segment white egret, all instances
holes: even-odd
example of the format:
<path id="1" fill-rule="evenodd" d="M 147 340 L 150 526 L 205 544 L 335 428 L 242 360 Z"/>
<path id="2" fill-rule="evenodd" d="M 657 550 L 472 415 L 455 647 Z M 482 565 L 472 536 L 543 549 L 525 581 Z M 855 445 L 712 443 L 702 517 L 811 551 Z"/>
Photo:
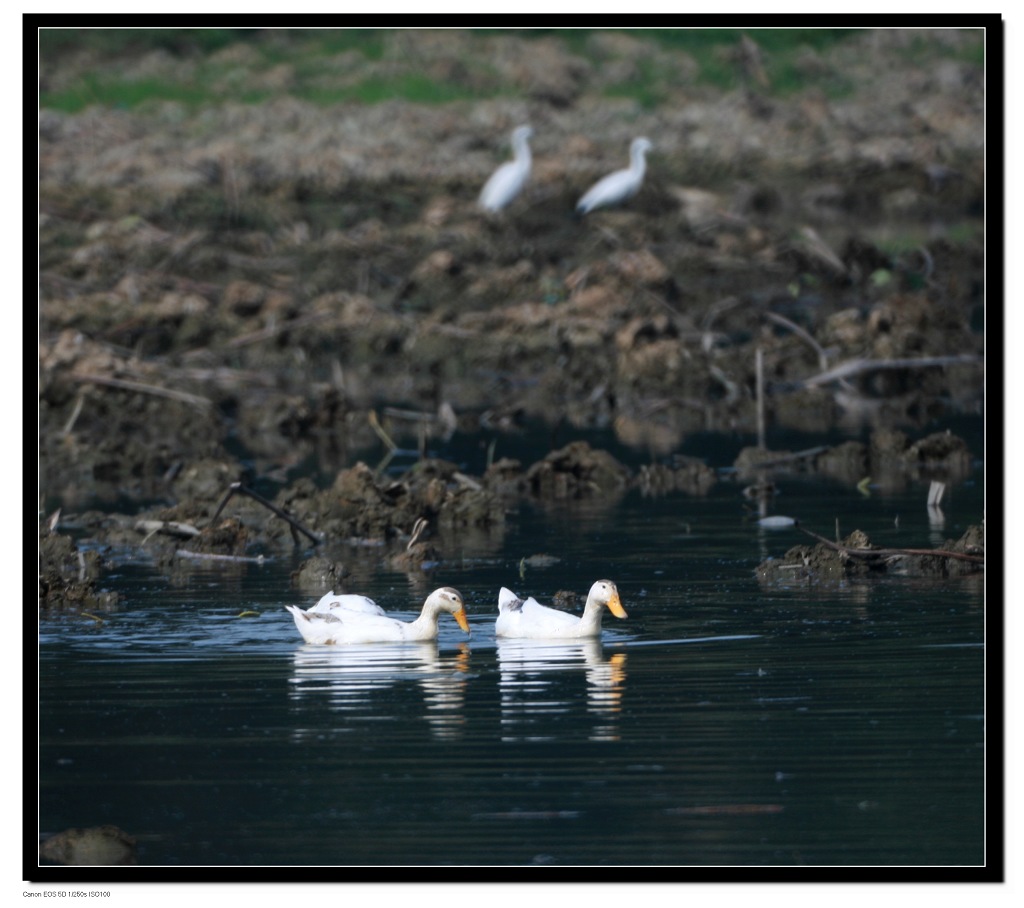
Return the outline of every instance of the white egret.
<path id="1" fill-rule="evenodd" d="M 530 174 L 532 160 L 528 141 L 533 134 L 532 127 L 523 125 L 516 128 L 512 133 L 512 141 L 514 156 L 513 160 L 501 165 L 490 177 L 480 193 L 479 205 L 487 211 L 497 212 L 503 209 L 519 194 Z"/>
<path id="2" fill-rule="evenodd" d="M 636 194 L 642 183 L 646 166 L 645 155 L 653 146 L 648 139 L 641 137 L 633 140 L 630 150 L 630 167 L 607 175 L 591 187 L 581 198 L 577 204 L 575 213 L 583 215 L 598 208 L 615 205 L 626 200 Z"/>

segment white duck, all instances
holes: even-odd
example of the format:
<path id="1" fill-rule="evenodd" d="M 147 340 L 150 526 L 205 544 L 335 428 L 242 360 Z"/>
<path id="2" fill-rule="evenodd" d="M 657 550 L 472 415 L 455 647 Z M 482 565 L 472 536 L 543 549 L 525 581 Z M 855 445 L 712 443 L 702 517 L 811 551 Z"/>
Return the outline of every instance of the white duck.
<path id="1" fill-rule="evenodd" d="M 616 586 L 611 580 L 600 580 L 592 584 L 582 616 L 577 616 L 541 605 L 533 598 L 522 600 L 504 586 L 499 593 L 499 613 L 496 623 L 496 636 L 539 639 L 573 639 L 600 636 L 604 605 L 619 619 L 627 618 L 627 614 L 621 604 Z"/>
<path id="2" fill-rule="evenodd" d="M 512 133 L 512 140 L 514 159 L 500 166 L 490 177 L 480 193 L 479 204 L 483 209 L 492 212 L 498 212 L 512 202 L 522 189 L 530 173 L 532 160 L 528 141 L 533 133 L 532 128 L 524 125 L 516 128 Z"/>
<path id="3" fill-rule="evenodd" d="M 370 599 L 364 596 L 327 594 L 313 607 L 305 611 L 297 606 L 286 606 L 304 640 L 308 643 L 331 645 L 435 640 L 438 635 L 438 618 L 442 612 L 450 612 L 465 633 L 471 633 L 460 592 L 450 587 L 444 587 L 436 590 L 427 597 L 419 617 L 412 622 L 406 622 L 390 617 Z"/>
<path id="4" fill-rule="evenodd" d="M 645 154 L 654 147 L 647 138 L 640 137 L 633 140 L 630 149 L 630 167 L 607 175 L 592 186 L 580 199 L 576 207 L 576 214 L 583 215 L 598 208 L 615 205 L 632 197 L 641 187 L 646 167 Z"/>

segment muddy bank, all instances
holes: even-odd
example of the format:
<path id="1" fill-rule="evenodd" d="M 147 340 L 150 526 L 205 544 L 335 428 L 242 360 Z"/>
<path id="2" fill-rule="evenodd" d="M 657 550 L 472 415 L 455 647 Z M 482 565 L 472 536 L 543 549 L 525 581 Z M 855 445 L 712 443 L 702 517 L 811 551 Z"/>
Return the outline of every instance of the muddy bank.
<path id="1" fill-rule="evenodd" d="M 735 485 L 737 501 L 772 502 L 775 479 L 794 472 L 834 475 L 868 481 L 863 469 L 874 468 L 873 483 L 891 490 L 928 476 L 936 484 L 963 480 L 970 466 L 964 441 L 943 432 L 913 443 L 900 433 L 879 432 L 869 446 L 851 443 L 794 453 L 744 449 L 731 469 L 718 472 L 698 459 L 679 456 L 634 469 L 584 442 L 573 442 L 528 465 L 512 459 L 497 460 L 480 476 L 467 475 L 455 463 L 425 458 L 396 478 L 359 463 L 338 473 L 332 485 L 322 490 L 307 478 L 284 487 L 272 501 L 239 482 L 218 484 L 233 469 L 230 463 L 209 465 L 205 483 L 194 482 L 188 487 L 200 491 L 172 506 L 146 509 L 134 514 L 87 511 L 66 520 L 67 529 L 87 543 L 85 552 L 59 530 L 59 514 L 40 535 L 40 604 L 50 615 L 67 609 L 93 612 L 118 606 L 117 594 L 103 592 L 100 580 L 106 555 L 116 550 L 118 558 L 144 558 L 172 578 L 200 564 L 253 562 L 297 550 L 323 552 L 306 558 L 291 576 L 295 587 L 311 594 L 339 588 L 352 571 L 342 559 L 358 551 L 361 563 L 419 578 L 444 568 L 446 559 L 459 559 L 460 538 L 468 531 L 500 548 L 507 518 L 525 502 L 554 509 L 583 498 L 611 506 L 632 489 L 645 496 L 704 495 L 721 480 Z M 813 550 L 806 546 L 792 548 L 783 559 L 760 565 L 757 575 L 767 582 L 866 576 L 896 572 L 932 576 L 951 576 L 984 570 L 984 542 L 973 529 L 944 553 L 874 551 L 862 533 L 854 534 L 839 547 L 824 542 Z M 951 552 L 967 553 L 961 564 Z"/>
<path id="2" fill-rule="evenodd" d="M 968 452 L 909 454 L 946 416 L 981 413 L 984 391 L 984 88 L 982 68 L 965 61 L 966 32 L 914 32 L 935 54 L 909 54 L 906 32 L 865 32 L 826 58 L 803 57 L 809 71 L 842 73 L 851 89 L 840 99 L 810 89 L 787 95 L 753 83 L 741 91 L 718 92 L 693 78 L 693 61 L 624 36 L 605 36 L 599 49 L 620 75 L 652 55 L 674 75 L 664 102 L 653 108 L 605 95 L 609 69 L 588 64 L 555 42 L 543 42 L 544 78 L 521 64 L 516 36 L 493 36 L 477 48 L 466 33 L 407 33 L 392 67 L 410 55 L 432 71 L 472 80 L 476 61 L 491 60 L 518 91 L 505 99 L 432 105 L 393 101 L 319 108 L 281 94 L 262 104 L 217 103 L 195 111 L 170 101 L 128 110 L 40 111 L 40 205 L 39 440 L 41 517 L 63 507 L 72 527 L 105 545 L 140 545 L 213 553 L 243 555 L 290 542 L 291 527 L 251 499 L 234 498 L 212 528 L 212 517 L 230 483 L 274 482 L 279 506 L 321 538 L 377 538 L 411 560 L 431 564 L 437 553 L 404 550 L 421 518 L 438 534 L 464 526 L 499 527 L 510 499 L 624 492 L 702 494 L 717 480 L 709 466 L 677 455 L 688 431 L 754 432 L 760 396 L 768 424 L 813 433 L 867 425 L 873 442 L 824 453 L 803 465 L 855 482 L 868 473 L 903 479 L 906 463 L 962 462 Z M 625 473 L 598 452 L 562 449 L 525 465 L 503 457 L 500 439 L 529 421 L 573 429 L 610 428 L 624 445 L 649 453 L 650 464 Z M 643 188 L 626 206 L 574 219 L 574 201 L 595 178 L 624 164 L 629 141 L 642 133 L 654 143 Z M 508 153 L 508 132 L 523 121 L 534 126 L 534 168 L 525 192 L 498 217 L 479 212 L 475 194 Z M 472 476 L 431 456 L 457 431 L 498 440 L 485 475 Z M 418 468 L 385 482 L 363 451 L 419 450 Z M 47 592 L 77 576 L 75 553 L 52 553 Z M 151 73 L 188 62 L 159 56 L 117 63 Z M 74 60 L 42 72 L 51 85 L 76 79 Z M 153 524 L 195 528 L 201 535 L 175 538 Z M 247 57 L 241 47 L 224 52 L 244 73 Z"/>

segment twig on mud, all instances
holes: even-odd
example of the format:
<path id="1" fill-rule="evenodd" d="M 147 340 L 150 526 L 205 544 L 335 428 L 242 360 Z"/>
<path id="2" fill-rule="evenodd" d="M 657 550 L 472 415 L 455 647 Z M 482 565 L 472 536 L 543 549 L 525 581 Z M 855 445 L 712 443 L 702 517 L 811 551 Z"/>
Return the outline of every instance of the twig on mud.
<path id="1" fill-rule="evenodd" d="M 750 464 L 751 468 L 768 468 L 797 460 L 807 459 L 830 450 L 831 446 L 827 445 L 822 445 L 795 452 L 780 455 L 771 459 L 759 460 L 755 463 Z"/>
<path id="2" fill-rule="evenodd" d="M 426 326 L 428 331 L 432 333 L 461 338 L 476 338 L 480 336 L 481 332 L 477 329 L 443 323 L 438 323 Z"/>
<path id="3" fill-rule="evenodd" d="M 866 359 L 851 360 L 805 380 L 800 383 L 803 387 L 814 387 L 873 370 L 918 368 L 977 363 L 983 361 L 983 357 L 972 354 L 912 358 L 902 358 L 882 360 Z"/>
<path id="4" fill-rule="evenodd" d="M 281 256 L 271 257 L 263 255 L 250 255 L 234 252 L 226 252 L 225 257 L 228 264 L 236 269 L 247 269 L 267 271 L 284 271 L 294 267 L 294 259 L 289 256 Z"/>
<path id="5" fill-rule="evenodd" d="M 301 532 L 310 539 L 313 545 L 318 545 L 320 541 L 315 535 L 283 510 L 240 482 L 233 482 L 229 487 L 210 522 L 211 526 L 215 523 L 229 500 L 235 493 L 244 494 L 271 510 L 274 514 L 287 522 L 290 528 L 294 542 L 298 544 L 299 540 L 296 531 Z"/>
<path id="6" fill-rule="evenodd" d="M 368 414 L 368 422 L 373 430 L 392 453 L 398 450 L 399 446 L 390 438 L 381 425 L 377 416 L 376 411 L 371 409 Z"/>
<path id="7" fill-rule="evenodd" d="M 650 299 L 666 308 L 670 312 L 675 315 L 681 314 L 681 310 L 672 304 L 666 299 L 649 289 L 638 284 L 635 287 L 635 289 Z"/>
<path id="8" fill-rule="evenodd" d="M 197 552 L 182 549 L 178 549 L 175 553 L 179 557 L 196 560 L 212 560 L 249 563 L 262 563 L 267 560 L 264 555 L 252 556 L 241 556 L 221 554 Z"/>
<path id="9" fill-rule="evenodd" d="M 168 534 L 182 538 L 190 538 L 200 535 L 200 530 L 192 525 L 174 521 L 150 520 L 140 520 L 135 524 L 135 528 L 144 531 L 146 535 L 140 544 L 144 546 L 152 536 L 159 532 L 164 532 Z"/>
<path id="10" fill-rule="evenodd" d="M 458 471 L 456 471 L 451 477 L 461 486 L 475 491 L 479 491 L 482 489 L 482 485 L 476 480 L 469 476 Z"/>
<path id="11" fill-rule="evenodd" d="M 426 518 L 420 517 L 415 521 L 410 538 L 406 547 L 406 552 L 411 552 L 414 546 L 418 541 L 420 537 L 428 528 L 429 522 Z"/>
<path id="12" fill-rule="evenodd" d="M 233 390 L 239 388 L 276 387 L 276 383 L 272 376 L 252 370 L 244 370 L 221 367 L 211 368 L 188 367 L 174 371 L 178 378 L 198 384 Z M 187 359 L 192 353 L 201 354 L 209 352 L 205 347 L 183 355 Z"/>
<path id="13" fill-rule="evenodd" d="M 931 556 L 943 558 L 951 558 L 979 564 L 985 564 L 985 557 L 981 556 L 941 549 L 887 548 L 858 549 L 852 548 L 831 541 L 801 526 L 800 528 L 803 532 L 830 548 L 850 556 L 865 558 L 911 555 L 916 556 Z"/>
<path id="14" fill-rule="evenodd" d="M 61 435 L 65 437 L 70 434 L 80 414 L 84 404 L 85 396 L 85 389 L 80 389 L 72 412 L 66 422 Z"/>
<path id="15" fill-rule="evenodd" d="M 810 334 L 804 328 L 787 318 L 774 312 L 766 312 L 765 317 L 771 321 L 791 331 L 813 348 L 818 356 L 820 369 L 824 371 L 828 369 L 828 357 L 826 352 Z"/>
<path id="16" fill-rule="evenodd" d="M 371 409 L 368 414 L 368 421 L 371 427 L 388 449 L 384 457 L 377 467 L 375 473 L 380 476 L 401 449 L 390 437 L 385 431 L 381 425 L 377 416 L 376 411 Z M 418 451 L 419 455 L 422 456 L 422 451 Z"/>
<path id="17" fill-rule="evenodd" d="M 185 392 L 178 391 L 144 383 L 84 373 L 71 372 L 71 378 L 78 381 L 167 398 L 196 407 L 208 407 L 214 405 L 210 399 Z"/>
<path id="18" fill-rule="evenodd" d="M 702 347 L 705 352 L 709 352 L 713 345 L 715 336 L 711 329 L 712 325 L 719 315 L 739 305 L 742 301 L 736 297 L 725 297 L 710 306 L 701 324 Z"/>
<path id="19" fill-rule="evenodd" d="M 847 266 L 832 249 L 812 227 L 804 226 L 798 230 L 798 248 L 809 255 L 819 263 L 824 265 L 833 271 L 836 276 L 845 276 L 848 272 Z"/>
<path id="20" fill-rule="evenodd" d="M 727 394 L 726 403 L 731 403 L 739 399 L 740 393 L 738 384 L 730 379 L 722 369 L 714 365 L 709 365 L 709 373 L 720 382 L 726 389 Z"/>
<path id="21" fill-rule="evenodd" d="M 763 451 L 766 447 L 765 405 L 764 396 L 764 357 L 762 348 L 758 346 L 755 352 L 756 396 L 757 429 L 758 447 Z"/>
<path id="22" fill-rule="evenodd" d="M 325 312 L 316 312 L 290 320 L 280 321 L 258 330 L 237 336 L 224 343 L 224 348 L 236 348 L 260 342 L 276 336 L 284 331 L 314 323 L 328 317 L 329 313 Z M 190 351 L 191 355 L 197 351 Z"/>

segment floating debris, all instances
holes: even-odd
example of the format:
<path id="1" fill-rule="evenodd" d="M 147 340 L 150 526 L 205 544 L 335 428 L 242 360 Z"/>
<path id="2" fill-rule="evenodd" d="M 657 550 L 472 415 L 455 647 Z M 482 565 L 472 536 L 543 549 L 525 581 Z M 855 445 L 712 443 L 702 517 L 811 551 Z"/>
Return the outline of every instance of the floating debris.
<path id="1" fill-rule="evenodd" d="M 762 527 L 772 529 L 780 529 L 795 527 L 799 522 L 794 518 L 780 515 L 774 515 L 761 518 L 757 520 L 757 524 Z"/>

